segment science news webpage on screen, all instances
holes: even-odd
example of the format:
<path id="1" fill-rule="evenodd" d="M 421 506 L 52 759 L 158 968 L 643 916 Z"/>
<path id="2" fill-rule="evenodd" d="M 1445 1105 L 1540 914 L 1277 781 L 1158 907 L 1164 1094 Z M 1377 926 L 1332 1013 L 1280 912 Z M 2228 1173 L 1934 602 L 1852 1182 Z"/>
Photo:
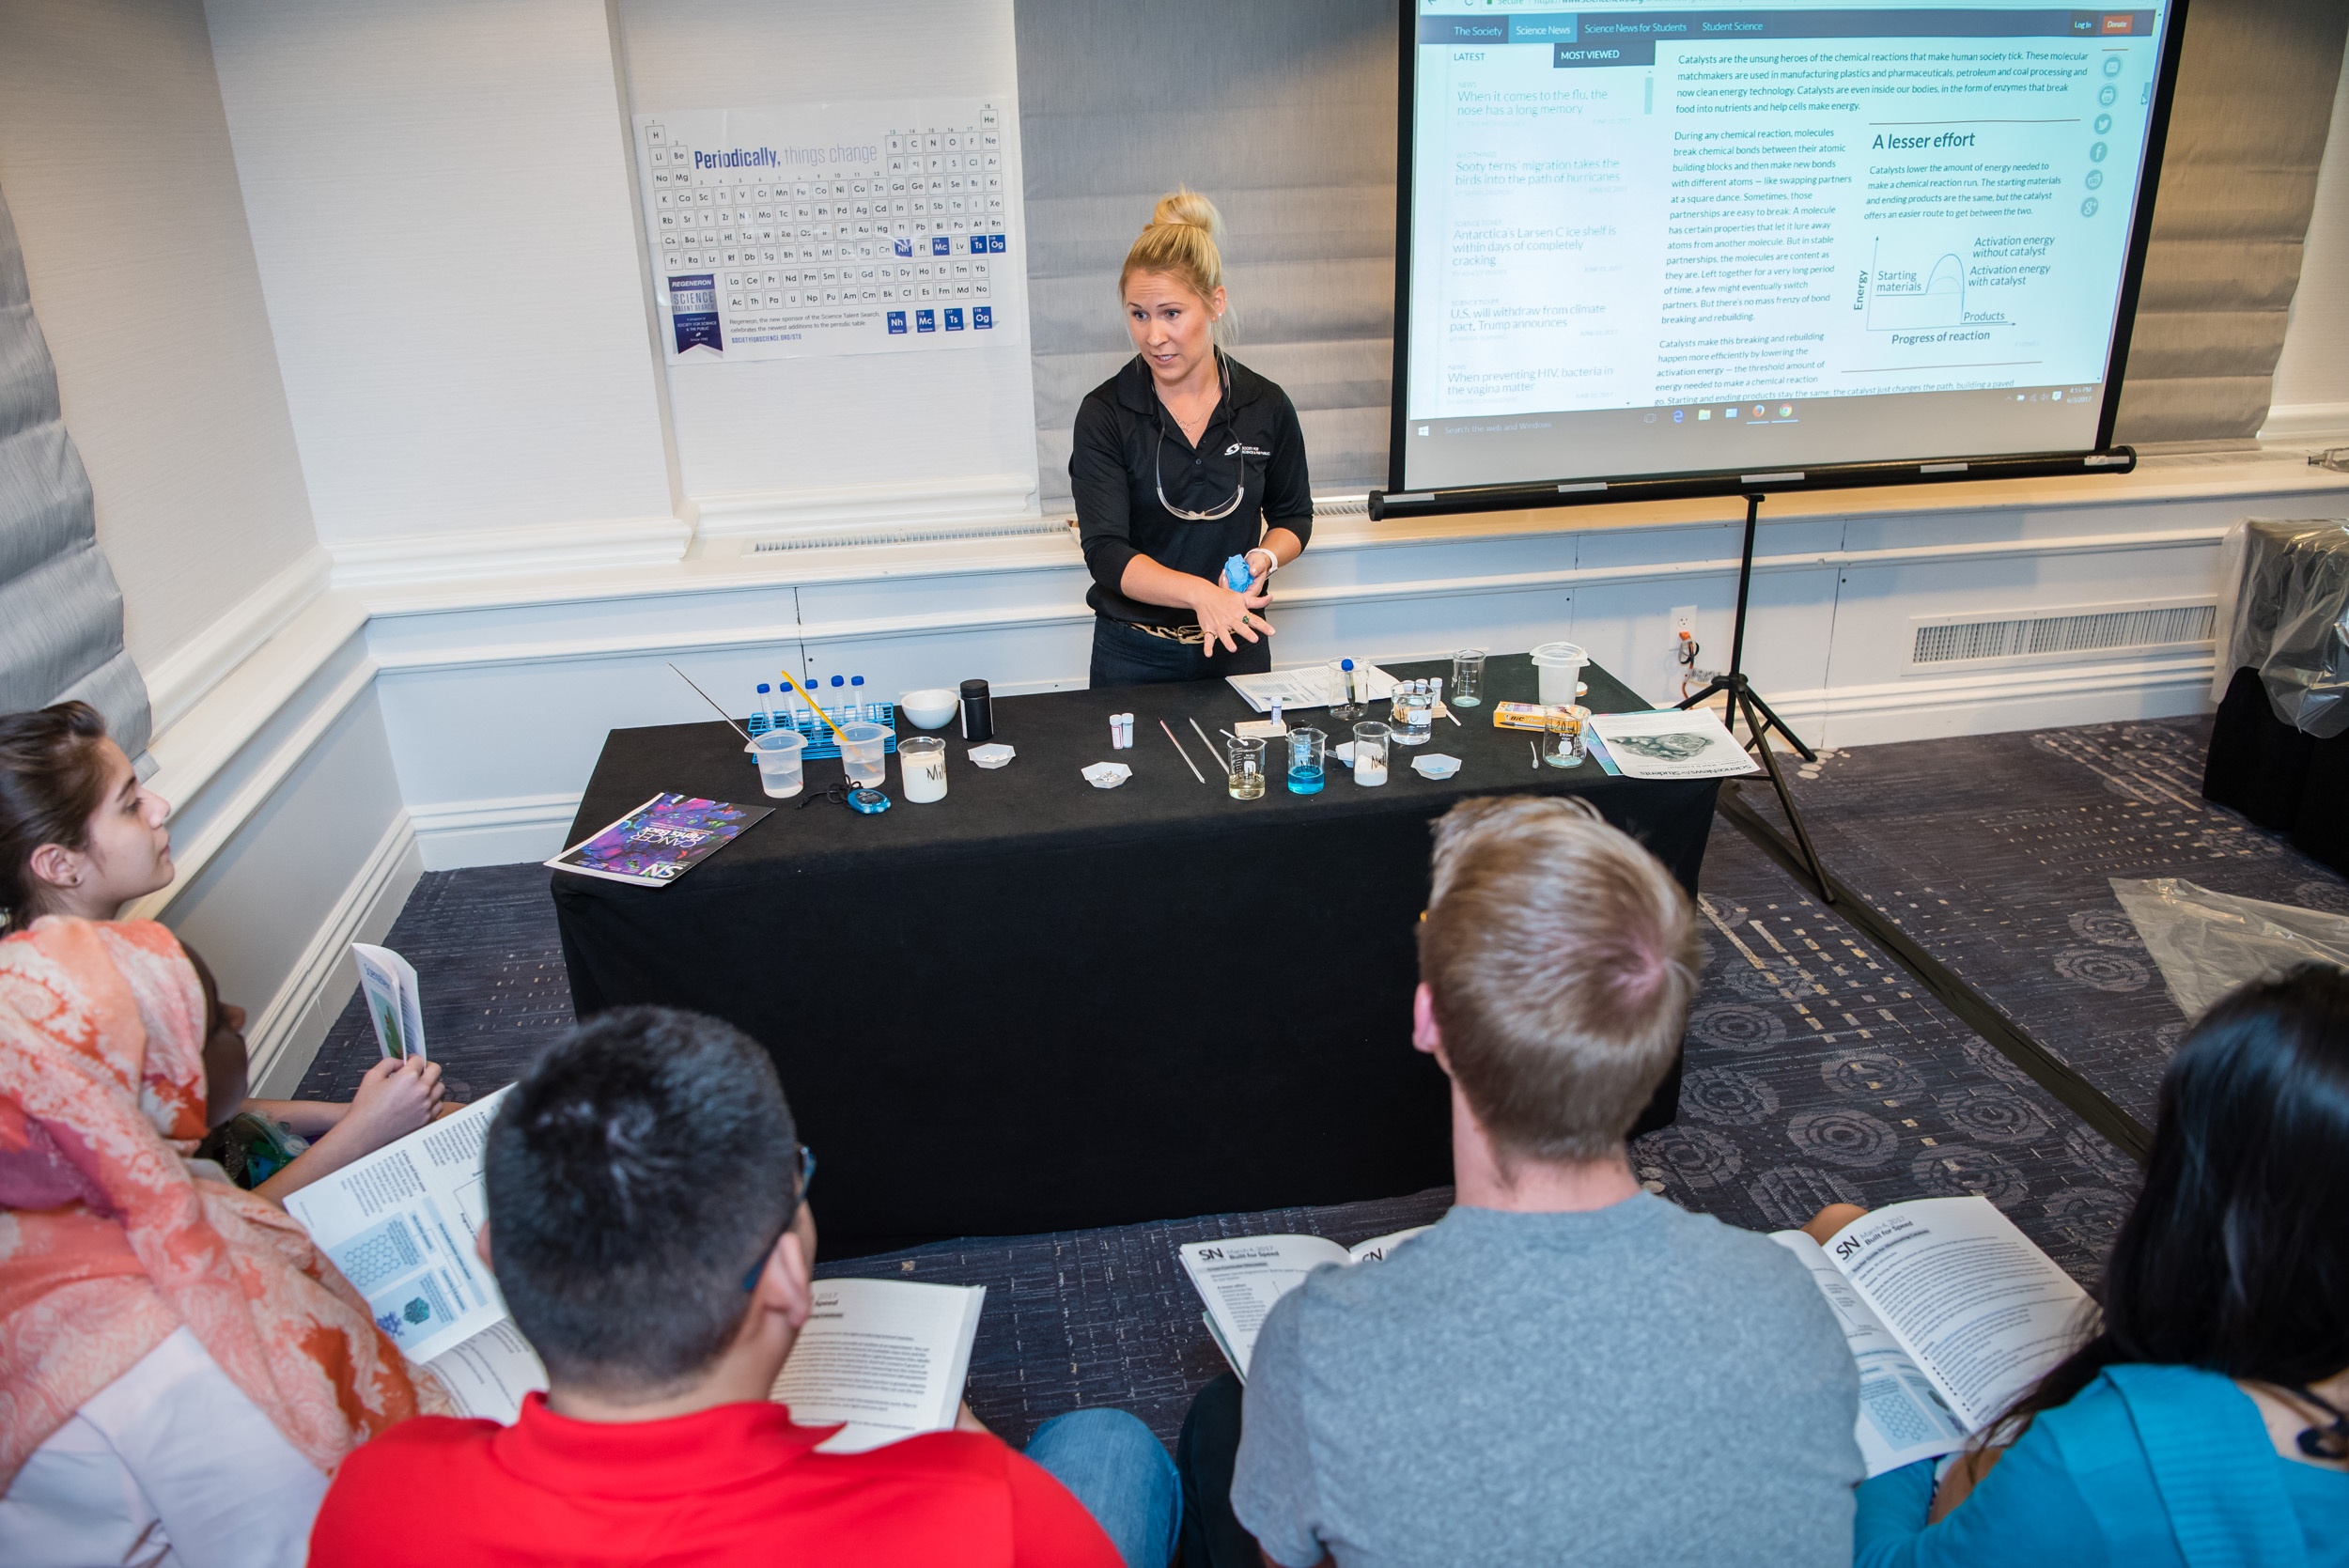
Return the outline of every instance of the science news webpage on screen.
<path id="1" fill-rule="evenodd" d="M 2166 7 L 2083 11 L 2020 5 L 1625 5 L 1581 12 L 1506 0 L 1417 0 L 1405 486 L 1418 488 L 1726 468 L 1742 463 L 2079 449 L 2093 443 L 2161 57 Z"/>

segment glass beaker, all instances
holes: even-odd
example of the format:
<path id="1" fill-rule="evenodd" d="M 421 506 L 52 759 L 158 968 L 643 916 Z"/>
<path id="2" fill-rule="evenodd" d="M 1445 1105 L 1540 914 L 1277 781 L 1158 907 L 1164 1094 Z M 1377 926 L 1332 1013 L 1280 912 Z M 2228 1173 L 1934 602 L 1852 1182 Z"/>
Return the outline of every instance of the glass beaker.
<path id="1" fill-rule="evenodd" d="M 1551 767 L 1578 768 L 1587 757 L 1586 726 L 1591 713 L 1587 707 L 1571 705 L 1551 705 L 1544 707 L 1545 736 L 1542 759 Z"/>
<path id="2" fill-rule="evenodd" d="M 803 788 L 803 739 L 796 730 L 779 728 L 766 730 L 754 737 L 753 747 L 764 793 L 771 798 L 786 799 L 797 796 Z"/>
<path id="3" fill-rule="evenodd" d="M 944 799 L 948 792 L 945 760 L 946 743 L 942 737 L 932 735 L 908 737 L 899 743 L 900 774 L 908 802 L 927 803 Z"/>
<path id="4" fill-rule="evenodd" d="M 1357 784 L 1376 786 L 1388 783 L 1391 732 L 1390 725 L 1373 721 L 1353 725 L 1354 746 L 1353 777 Z"/>
<path id="5" fill-rule="evenodd" d="M 1330 660 L 1330 678 L 1333 699 L 1328 711 L 1333 720 L 1348 721 L 1361 717 L 1366 708 L 1358 695 L 1366 682 L 1366 672 L 1358 662 L 1347 660 Z"/>
<path id="6" fill-rule="evenodd" d="M 1293 794 L 1309 795 L 1320 793 L 1325 787 L 1327 737 L 1323 732 L 1309 726 L 1291 729 L 1287 737 L 1288 756 L 1286 782 L 1288 790 Z"/>
<path id="7" fill-rule="evenodd" d="M 1401 683 L 1396 688 L 1392 706 L 1392 740 L 1394 745 L 1414 746 L 1425 744 L 1431 737 L 1434 697 L 1425 681 L 1414 680 Z"/>
<path id="8" fill-rule="evenodd" d="M 894 732 L 891 727 L 865 722 L 857 722 L 840 725 L 842 760 L 848 784 L 852 786 L 878 787 L 886 782 L 886 746 Z"/>
<path id="9" fill-rule="evenodd" d="M 1474 707 L 1481 705 L 1483 681 L 1486 651 L 1482 649 L 1462 649 L 1455 652 L 1453 660 L 1453 674 L 1448 705 L 1455 707 Z"/>
<path id="10" fill-rule="evenodd" d="M 1227 741 L 1227 789 L 1231 798 L 1243 800 L 1259 799 L 1265 794 L 1266 784 L 1264 770 L 1266 742 L 1261 738 L 1234 737 Z"/>

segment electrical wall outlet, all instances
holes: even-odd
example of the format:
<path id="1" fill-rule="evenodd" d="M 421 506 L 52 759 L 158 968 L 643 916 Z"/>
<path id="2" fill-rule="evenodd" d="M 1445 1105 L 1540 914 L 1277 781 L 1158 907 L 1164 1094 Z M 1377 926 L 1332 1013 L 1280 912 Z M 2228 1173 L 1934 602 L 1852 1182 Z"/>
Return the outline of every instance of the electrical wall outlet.
<path id="1" fill-rule="evenodd" d="M 1684 633 L 1692 638 L 1696 635 L 1697 608 L 1693 606 L 1675 607 L 1672 612 L 1672 631 L 1674 645 L 1677 646 L 1680 636 Z"/>

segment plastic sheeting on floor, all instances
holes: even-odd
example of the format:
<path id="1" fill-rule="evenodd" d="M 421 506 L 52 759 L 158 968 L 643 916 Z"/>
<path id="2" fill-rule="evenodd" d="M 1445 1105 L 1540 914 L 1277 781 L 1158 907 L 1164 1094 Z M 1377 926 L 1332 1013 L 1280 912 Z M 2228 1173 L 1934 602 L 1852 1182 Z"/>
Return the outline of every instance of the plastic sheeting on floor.
<path id="1" fill-rule="evenodd" d="M 2198 1019 L 2208 1007 L 2238 986 L 2311 960 L 2349 968 L 2349 916 L 2217 893 L 2178 877 L 2141 879 L 2110 878 L 2111 888 L 2156 963 L 2171 998 L 2189 1019 Z"/>

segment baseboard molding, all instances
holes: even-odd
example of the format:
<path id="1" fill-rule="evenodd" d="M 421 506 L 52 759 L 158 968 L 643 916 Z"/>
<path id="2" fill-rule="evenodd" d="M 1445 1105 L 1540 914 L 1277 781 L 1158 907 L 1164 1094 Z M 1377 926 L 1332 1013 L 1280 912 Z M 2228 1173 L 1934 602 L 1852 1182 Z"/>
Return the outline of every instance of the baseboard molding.
<path id="1" fill-rule="evenodd" d="M 2349 401 L 2271 406 L 2265 425 L 2258 434 L 2263 442 L 2320 444 L 2337 442 L 2349 443 Z"/>
<path id="2" fill-rule="evenodd" d="M 2133 719 L 2182 716 L 2208 709 L 2215 656 L 2207 649 L 2062 666 L 2040 666 L 1833 688 L 1786 691 L 1759 690 L 1759 693 L 1810 744 L 1842 747 Z"/>
<path id="3" fill-rule="evenodd" d="M 170 653 L 144 667 L 155 730 L 160 735 L 191 711 L 260 647 L 285 629 L 328 589 L 334 562 L 324 550 L 315 546 Z"/>
<path id="4" fill-rule="evenodd" d="M 926 524 L 1003 522 L 1007 532 L 1034 528 L 1040 515 L 1036 506 L 1036 483 L 1034 474 L 994 474 L 942 480 L 700 495 L 692 498 L 698 509 L 698 533 L 704 538 L 770 537 Z"/>
<path id="5" fill-rule="evenodd" d="M 695 532 L 692 524 L 677 517 L 648 517 L 404 536 L 332 545 L 334 586 L 358 590 L 418 583 L 475 582 L 484 578 L 563 574 L 602 568 L 673 565 L 682 560 Z"/>
<path id="6" fill-rule="evenodd" d="M 357 973 L 348 949 L 352 941 L 381 942 L 424 871 L 417 837 L 407 812 L 397 814 L 358 874 L 341 894 L 282 986 L 246 1030 L 254 1093 L 261 1097 L 289 1098 L 357 986 Z"/>
<path id="7" fill-rule="evenodd" d="M 567 847 L 566 836 L 583 798 L 572 792 L 446 802 L 414 808 L 411 814 L 425 870 L 435 871 L 542 861 Z"/>

